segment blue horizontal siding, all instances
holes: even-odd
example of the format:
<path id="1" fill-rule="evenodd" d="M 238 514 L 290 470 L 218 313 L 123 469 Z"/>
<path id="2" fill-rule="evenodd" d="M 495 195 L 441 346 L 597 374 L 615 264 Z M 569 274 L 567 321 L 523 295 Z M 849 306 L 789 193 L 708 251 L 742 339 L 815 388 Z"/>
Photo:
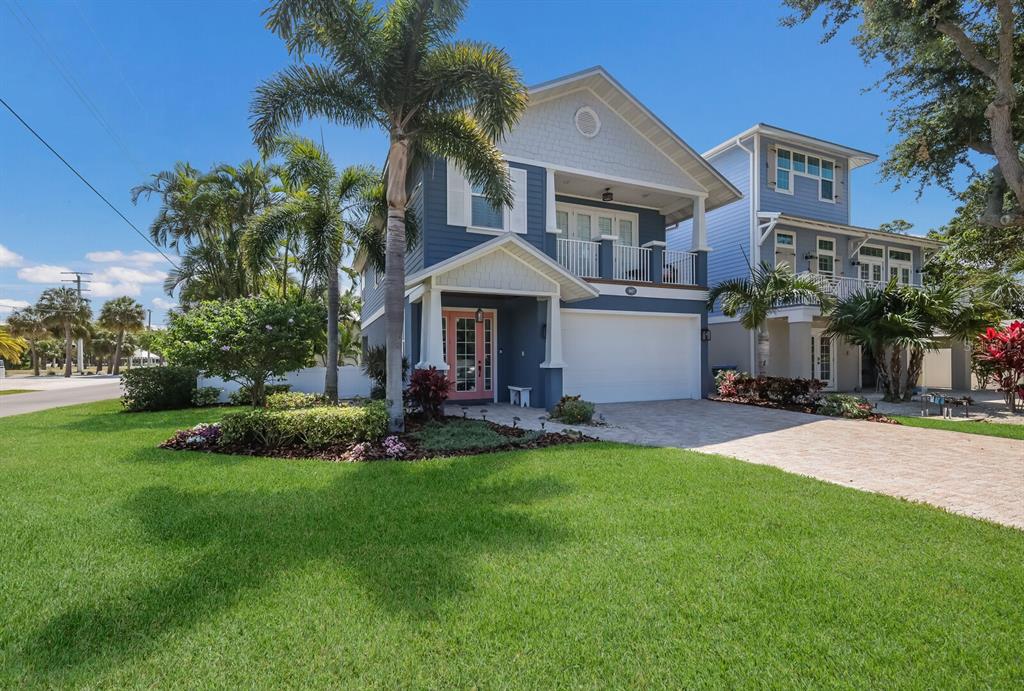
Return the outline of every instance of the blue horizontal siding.
<path id="1" fill-rule="evenodd" d="M 859 238 L 821 231 L 788 227 L 784 221 L 779 223 L 776 229 L 766 240 L 762 248 L 762 258 L 774 266 L 775 260 L 775 235 L 778 230 L 794 232 L 796 241 L 796 272 L 813 271 L 816 266 L 816 258 L 804 259 L 808 255 L 817 253 L 817 238 L 827 238 L 835 241 L 836 255 L 835 266 L 836 276 L 859 277 L 859 267 L 850 263 L 857 257 L 850 257 L 850 248 L 860 243 Z M 887 263 L 888 249 L 892 248 L 911 252 L 914 272 L 913 281 L 919 281 L 923 258 L 922 252 L 919 246 L 899 242 L 898 235 L 891 240 L 885 238 L 879 239 L 872 238 L 867 244 L 885 248 Z"/>
<path id="2" fill-rule="evenodd" d="M 805 218 L 843 224 L 849 224 L 849 160 L 803 147 L 794 147 L 762 136 L 761 140 L 760 163 L 761 169 L 759 211 L 770 212 L 778 212 Z M 773 144 L 813 155 L 819 155 L 834 161 L 836 165 L 835 180 L 836 201 L 832 203 L 820 200 L 818 182 L 814 179 L 795 174 L 791 176 L 793 183 L 793 194 L 777 193 L 774 188 L 769 186 L 769 151 Z"/>

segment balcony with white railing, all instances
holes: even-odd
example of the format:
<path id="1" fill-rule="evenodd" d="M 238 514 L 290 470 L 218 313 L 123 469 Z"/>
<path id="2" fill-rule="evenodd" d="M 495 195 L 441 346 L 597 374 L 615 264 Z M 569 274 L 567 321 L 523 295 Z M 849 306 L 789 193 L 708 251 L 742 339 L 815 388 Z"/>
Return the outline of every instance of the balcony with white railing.
<path id="1" fill-rule="evenodd" d="M 651 249 L 627 245 L 615 244 L 612 249 L 613 280 L 619 280 L 646 283 L 651 282 Z"/>
<path id="2" fill-rule="evenodd" d="M 663 256 L 662 283 L 673 285 L 696 285 L 696 253 L 684 251 L 664 250 Z"/>
<path id="3" fill-rule="evenodd" d="M 887 282 L 867 280 L 858 277 L 840 276 L 832 276 L 810 272 L 800 272 L 799 277 L 814 281 L 828 294 L 839 301 L 856 294 L 862 293 L 869 289 L 878 289 L 885 286 Z M 915 287 L 920 287 L 919 283 L 910 284 Z"/>
<path id="4" fill-rule="evenodd" d="M 596 242 L 564 238 L 557 238 L 557 261 L 571 273 L 575 276 L 585 278 L 598 278 L 600 274 L 599 260 L 600 254 L 600 243 Z"/>

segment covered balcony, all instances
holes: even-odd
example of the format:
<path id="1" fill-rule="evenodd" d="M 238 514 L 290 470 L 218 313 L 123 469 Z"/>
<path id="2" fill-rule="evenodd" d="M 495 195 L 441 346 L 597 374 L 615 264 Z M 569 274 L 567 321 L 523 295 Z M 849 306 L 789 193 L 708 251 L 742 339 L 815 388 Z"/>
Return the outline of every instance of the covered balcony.
<path id="1" fill-rule="evenodd" d="M 810 279 L 816 283 L 828 294 L 839 301 L 856 294 L 864 292 L 869 289 L 878 289 L 886 286 L 886 281 L 878 281 L 862 279 L 858 277 L 842 276 L 835 276 L 805 271 L 797 275 L 803 278 Z M 915 275 L 907 285 L 915 287 L 921 287 L 920 278 Z"/>
<path id="2" fill-rule="evenodd" d="M 661 186 L 637 181 L 628 182 L 567 171 L 548 169 L 547 230 L 554 238 L 548 249 L 558 263 L 575 276 L 589 280 L 673 286 L 703 286 L 706 282 L 705 193 Z M 665 227 L 689 220 L 693 228 L 693 246 L 691 251 L 668 250 L 665 241 Z"/>

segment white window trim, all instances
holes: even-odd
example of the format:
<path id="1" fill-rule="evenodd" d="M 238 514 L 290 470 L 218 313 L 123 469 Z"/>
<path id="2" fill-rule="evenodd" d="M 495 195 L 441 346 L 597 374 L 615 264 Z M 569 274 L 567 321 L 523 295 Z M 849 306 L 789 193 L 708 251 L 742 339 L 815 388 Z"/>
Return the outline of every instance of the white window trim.
<path id="1" fill-rule="evenodd" d="M 914 274 L 913 263 L 913 251 L 905 249 L 889 247 L 886 252 L 886 257 L 888 265 L 886 271 L 886 281 L 892 277 L 892 270 L 897 268 L 897 274 L 898 282 L 902 285 L 913 285 Z M 908 269 L 908 283 L 899 282 L 900 269 L 904 268 Z M 892 257 L 893 252 L 902 252 L 910 255 L 910 260 L 896 259 Z"/>
<path id="2" fill-rule="evenodd" d="M 793 195 L 796 186 L 794 176 L 800 176 L 818 181 L 818 200 L 827 203 L 836 204 L 837 165 L 835 160 L 814 153 L 810 153 L 805 150 L 795 149 L 788 146 L 782 146 L 774 145 L 776 159 L 773 167 L 777 176 L 778 166 L 778 156 L 780 151 L 787 151 L 790 155 L 790 167 L 788 171 L 790 175 L 790 184 L 788 190 L 780 190 L 776 183 L 771 186 L 772 190 L 780 194 Z M 833 192 L 832 200 L 821 196 L 821 181 L 825 179 L 820 172 L 823 168 L 822 162 L 828 162 L 832 164 L 833 176 L 832 180 Z M 808 174 L 806 160 L 809 156 L 819 159 L 819 175 Z M 795 169 L 794 154 L 805 156 L 805 172 L 800 172 Z"/>
<path id="3" fill-rule="evenodd" d="M 791 231 L 787 231 L 775 230 L 775 252 L 791 252 L 795 254 L 796 248 L 796 234 Z M 779 245 L 779 236 L 786 236 L 792 238 L 792 244 L 788 245 Z"/>
<path id="4" fill-rule="evenodd" d="M 887 281 L 886 248 L 882 246 L 864 243 L 858 250 L 858 262 L 862 265 L 880 265 L 882 277 L 881 282 L 883 283 Z M 879 250 L 883 253 L 881 257 L 864 257 L 862 253 L 865 248 Z M 868 280 L 874 281 L 869 275 Z M 860 276 L 859 266 L 857 275 Z"/>
<path id="5" fill-rule="evenodd" d="M 821 255 L 832 256 L 832 271 L 831 276 L 836 277 L 842 274 L 836 270 L 837 265 L 836 244 L 836 238 L 828 236 L 816 236 L 815 249 L 815 263 L 816 273 L 823 275 L 829 274 L 821 274 L 820 264 L 819 259 Z M 831 250 L 822 250 L 819 243 L 823 240 L 830 242 L 833 245 Z"/>
<path id="6" fill-rule="evenodd" d="M 597 216 L 611 216 L 613 224 L 613 236 L 618 237 L 619 220 L 625 220 L 630 221 L 634 230 L 634 246 L 639 246 L 639 213 L 629 212 L 579 204 L 574 204 L 559 202 L 556 205 L 556 211 L 567 211 L 569 217 L 568 224 L 569 233 L 564 234 L 568 238 L 574 226 L 574 218 L 576 213 L 583 213 L 592 217 L 591 234 L 591 241 L 598 241 L 601 236 L 597 222 Z"/>

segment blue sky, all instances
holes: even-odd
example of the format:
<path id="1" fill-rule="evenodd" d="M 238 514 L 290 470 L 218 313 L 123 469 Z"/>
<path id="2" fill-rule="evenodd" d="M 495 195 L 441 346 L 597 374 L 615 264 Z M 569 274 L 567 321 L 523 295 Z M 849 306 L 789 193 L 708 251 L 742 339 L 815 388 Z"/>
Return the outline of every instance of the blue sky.
<path id="1" fill-rule="evenodd" d="M 252 89 L 290 61 L 279 40 L 264 29 L 260 13 L 265 3 L 192 1 L 107 2 L 6 0 L 0 11 L 0 94 L 143 231 L 156 213 L 156 201 L 131 206 L 128 191 L 150 174 L 185 159 L 200 168 L 255 157 L 247 124 Z M 785 11 L 775 2 L 572 2 L 472 1 L 461 34 L 506 48 L 530 85 L 600 63 L 699 152 L 760 121 L 799 131 L 884 155 L 896 138 L 887 130 L 885 95 L 861 91 L 878 77 L 879 69 L 865 67 L 845 36 L 823 47 L 817 24 L 786 30 L 777 23 Z M 32 301 L 66 269 L 94 272 L 94 308 L 110 297 L 130 293 L 152 311 L 154 324 L 162 322 L 169 300 L 160 287 L 167 265 L 7 113 L 0 109 L 0 320 L 10 308 Z M 943 190 L 931 188 L 918 200 L 914 184 L 897 191 L 880 179 L 878 162 L 853 172 L 853 224 L 872 226 L 902 216 L 921 233 L 948 220 L 956 205 Z M 386 150 L 382 134 L 311 122 L 302 130 L 323 139 L 337 163 L 382 163 Z"/>

